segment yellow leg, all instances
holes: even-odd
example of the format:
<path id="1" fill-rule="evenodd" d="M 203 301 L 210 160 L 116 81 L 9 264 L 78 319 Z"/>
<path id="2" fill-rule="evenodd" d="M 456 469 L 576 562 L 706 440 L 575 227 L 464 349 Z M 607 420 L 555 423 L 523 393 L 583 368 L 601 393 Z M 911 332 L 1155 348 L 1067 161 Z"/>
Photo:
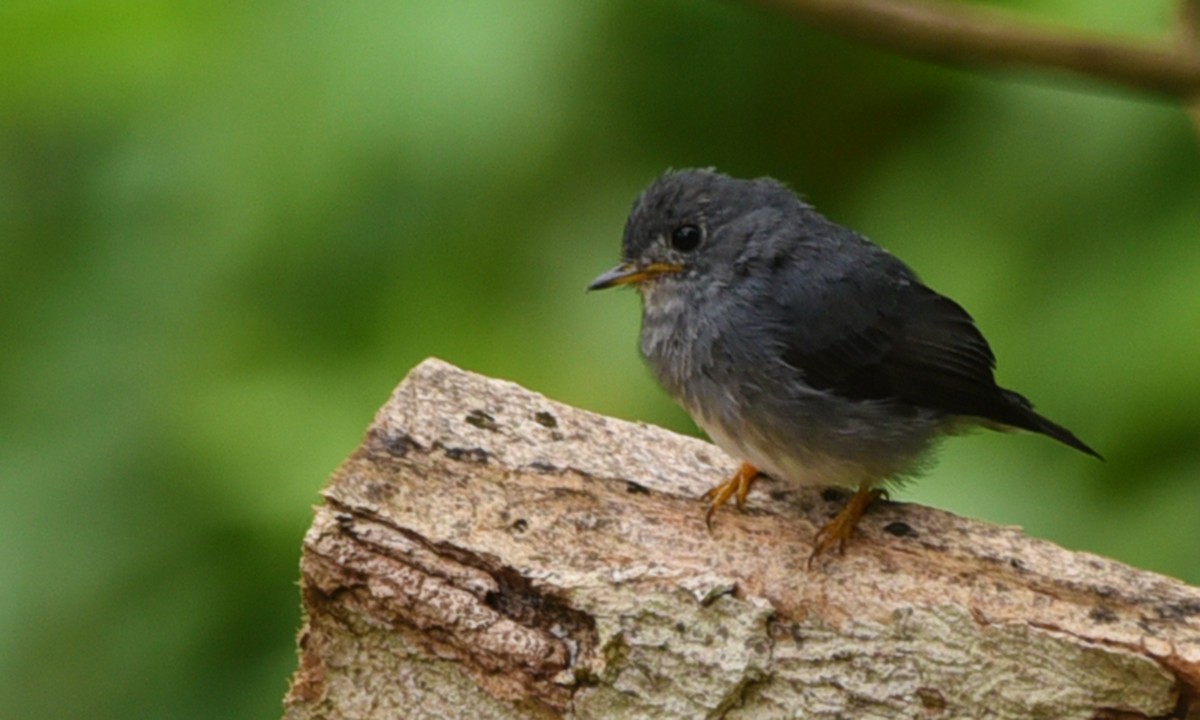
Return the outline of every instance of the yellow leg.
<path id="1" fill-rule="evenodd" d="M 740 509 L 744 507 L 747 496 L 754 481 L 760 473 L 753 465 L 743 462 L 735 474 L 726 482 L 714 487 L 704 494 L 703 499 L 709 502 L 709 506 L 705 516 L 706 524 L 711 531 L 713 514 L 726 503 L 731 496 L 735 498 L 736 506 Z"/>
<path id="2" fill-rule="evenodd" d="M 807 564 L 811 569 L 814 559 L 836 546 L 840 554 L 844 551 L 845 544 L 852 534 L 856 525 L 868 507 L 876 500 L 887 496 L 886 490 L 876 488 L 871 488 L 865 485 L 860 487 L 841 511 L 818 531 L 814 539 L 814 547 Z"/>

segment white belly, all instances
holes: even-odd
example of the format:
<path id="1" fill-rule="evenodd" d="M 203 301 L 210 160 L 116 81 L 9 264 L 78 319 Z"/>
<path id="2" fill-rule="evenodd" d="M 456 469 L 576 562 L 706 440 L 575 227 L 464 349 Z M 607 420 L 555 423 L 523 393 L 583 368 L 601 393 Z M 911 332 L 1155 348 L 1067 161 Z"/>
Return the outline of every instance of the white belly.
<path id="1" fill-rule="evenodd" d="M 818 486 L 837 485 L 856 488 L 864 482 L 877 482 L 883 479 L 861 465 L 806 451 L 802 448 L 784 448 L 769 446 L 750 436 L 735 438 L 718 423 L 711 423 L 697 413 L 693 418 L 717 446 L 736 459 L 747 462 L 760 471 L 778 480 L 798 485 L 814 485 Z"/>

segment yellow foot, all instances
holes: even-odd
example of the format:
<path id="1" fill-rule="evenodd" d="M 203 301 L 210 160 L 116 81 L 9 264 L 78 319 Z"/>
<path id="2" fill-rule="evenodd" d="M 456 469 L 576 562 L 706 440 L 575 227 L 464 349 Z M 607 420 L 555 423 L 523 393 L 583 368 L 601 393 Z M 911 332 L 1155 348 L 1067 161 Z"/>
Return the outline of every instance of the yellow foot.
<path id="1" fill-rule="evenodd" d="M 749 463 L 743 462 L 733 477 L 724 483 L 714 487 L 704 494 L 703 500 L 710 502 L 705 517 L 706 525 L 711 531 L 712 525 L 712 518 L 715 512 L 725 504 L 731 496 L 735 498 L 736 506 L 740 509 L 744 506 L 746 498 L 756 477 L 761 473 Z"/>
<path id="2" fill-rule="evenodd" d="M 836 546 L 840 554 L 844 552 L 845 543 L 849 540 L 858 522 L 866 510 L 875 500 L 887 497 L 886 490 L 862 486 L 851 498 L 845 507 L 831 520 L 818 531 L 814 539 L 814 548 L 808 560 L 809 569 L 817 557 Z"/>

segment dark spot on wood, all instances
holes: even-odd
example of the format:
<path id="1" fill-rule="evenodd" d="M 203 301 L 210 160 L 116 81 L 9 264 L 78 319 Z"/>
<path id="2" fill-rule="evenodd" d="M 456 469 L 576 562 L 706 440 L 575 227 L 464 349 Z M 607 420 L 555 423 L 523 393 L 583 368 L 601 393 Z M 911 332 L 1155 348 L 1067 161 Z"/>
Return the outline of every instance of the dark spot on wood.
<path id="1" fill-rule="evenodd" d="M 489 453 L 481 448 L 444 448 L 445 455 L 452 460 L 482 463 L 486 463 L 490 457 Z"/>
<path id="2" fill-rule="evenodd" d="M 1019 559 L 1015 558 L 1009 558 L 1009 565 L 1014 569 L 1020 571 L 1025 571 L 1026 569 L 1025 563 Z"/>
<path id="3" fill-rule="evenodd" d="M 650 491 L 648 488 L 638 483 L 631 481 L 626 481 L 626 491 L 633 494 L 640 494 L 649 495 Z"/>
<path id="4" fill-rule="evenodd" d="M 897 537 L 903 537 L 914 538 L 918 537 L 917 531 L 905 522 L 899 521 L 894 521 L 884 527 L 884 531 Z"/>
<path id="5" fill-rule="evenodd" d="M 803 646 L 805 641 L 804 636 L 799 625 L 791 625 L 790 631 L 790 635 L 794 644 L 798 648 Z"/>
<path id="6" fill-rule="evenodd" d="M 373 502 L 383 502 L 393 497 L 396 492 L 396 488 L 390 484 L 377 482 L 372 482 L 367 485 L 365 492 L 366 497 Z"/>
<path id="7" fill-rule="evenodd" d="M 335 522 L 344 530 L 352 526 L 354 521 L 354 517 L 351 513 L 339 512 L 334 515 Z"/>
<path id="8" fill-rule="evenodd" d="M 579 656 L 585 656 L 591 652 L 597 641 L 594 620 L 587 614 L 571 607 L 564 601 L 546 592 L 541 592 L 526 578 L 511 567 L 491 568 L 490 573 L 497 584 L 497 590 L 486 593 L 484 603 L 497 612 L 522 625 L 540 629 L 557 637 L 571 637 L 578 645 Z"/>
<path id="9" fill-rule="evenodd" d="M 1194 687 L 1194 683 L 1180 683 L 1181 686 L 1178 699 L 1171 718 L 1189 719 L 1194 720 L 1200 713 L 1200 689 Z"/>
<path id="10" fill-rule="evenodd" d="M 836 502 L 848 500 L 849 492 L 843 488 L 837 487 L 827 487 L 821 490 L 821 498 L 827 502 Z"/>
<path id="11" fill-rule="evenodd" d="M 381 428 L 371 428 L 368 438 L 368 446 L 380 449 L 386 453 L 396 457 L 405 457 L 412 449 L 420 449 L 420 445 L 407 434 L 399 431 L 387 432 Z"/>
<path id="12" fill-rule="evenodd" d="M 770 618 L 767 622 L 768 637 L 777 644 L 782 644 L 790 639 L 796 648 L 800 648 L 804 646 L 805 642 L 805 637 L 799 626 L 793 622 L 781 621 L 776 618 Z"/>
<path id="13" fill-rule="evenodd" d="M 1200 614 L 1200 602 L 1196 601 L 1188 601 L 1190 602 L 1172 603 L 1166 603 L 1159 605 L 1155 608 L 1156 613 L 1159 618 L 1171 620 L 1183 620 L 1194 616 Z"/>
<path id="14" fill-rule="evenodd" d="M 934 688 L 925 687 L 921 687 L 916 690 L 915 694 L 923 709 L 929 713 L 940 713 L 945 711 L 947 707 L 947 703 L 940 691 Z"/>
<path id="15" fill-rule="evenodd" d="M 544 427 L 553 429 L 558 427 L 558 422 L 554 415 L 546 411 L 540 411 L 534 415 L 534 420 Z"/>
<path id="16" fill-rule="evenodd" d="M 697 452 L 695 456 L 699 462 L 710 466 L 713 464 L 711 459 L 707 453 L 701 452 Z"/>
<path id="17" fill-rule="evenodd" d="M 1101 624 L 1109 624 L 1117 621 L 1118 617 L 1112 609 L 1106 606 L 1100 605 L 1092 609 L 1089 613 L 1089 618 L 1094 622 Z"/>
<path id="18" fill-rule="evenodd" d="M 494 432 L 498 431 L 499 428 L 494 418 L 489 414 L 481 410 L 477 409 L 472 411 L 465 417 L 465 421 L 469 424 L 479 428 Z"/>
<path id="19" fill-rule="evenodd" d="M 674 626 L 675 632 L 679 634 L 684 634 L 686 631 L 686 627 L 684 623 L 680 621 L 677 621 Z"/>
<path id="20" fill-rule="evenodd" d="M 525 518 L 520 518 L 515 521 L 510 526 L 513 531 L 517 533 L 521 533 L 525 532 L 528 528 L 528 522 Z"/>
<path id="21" fill-rule="evenodd" d="M 526 466 L 530 469 L 540 473 L 549 473 L 558 471 L 558 468 L 552 464 L 541 461 L 535 461 Z"/>
<path id="22" fill-rule="evenodd" d="M 790 499 L 791 495 L 788 491 L 781 489 L 777 489 L 769 492 L 769 497 L 773 500 L 780 502 L 785 502 Z"/>

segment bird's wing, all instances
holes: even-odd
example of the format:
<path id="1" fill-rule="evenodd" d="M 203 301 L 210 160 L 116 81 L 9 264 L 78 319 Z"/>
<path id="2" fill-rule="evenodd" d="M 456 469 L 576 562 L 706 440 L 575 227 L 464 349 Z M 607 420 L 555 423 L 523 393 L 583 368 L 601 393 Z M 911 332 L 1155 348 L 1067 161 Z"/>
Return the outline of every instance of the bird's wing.
<path id="1" fill-rule="evenodd" d="M 1023 424 L 1024 417 L 1009 394 L 994 382 L 995 357 L 970 316 L 960 305 L 922 285 L 910 271 L 891 256 L 874 257 L 872 267 L 846 266 L 840 275 L 819 283 L 793 282 L 779 289 L 775 299 L 780 305 L 784 336 L 783 359 L 803 375 L 808 384 L 850 399 L 897 400 L 908 404 L 954 414 L 978 416 L 1010 424 Z"/>

